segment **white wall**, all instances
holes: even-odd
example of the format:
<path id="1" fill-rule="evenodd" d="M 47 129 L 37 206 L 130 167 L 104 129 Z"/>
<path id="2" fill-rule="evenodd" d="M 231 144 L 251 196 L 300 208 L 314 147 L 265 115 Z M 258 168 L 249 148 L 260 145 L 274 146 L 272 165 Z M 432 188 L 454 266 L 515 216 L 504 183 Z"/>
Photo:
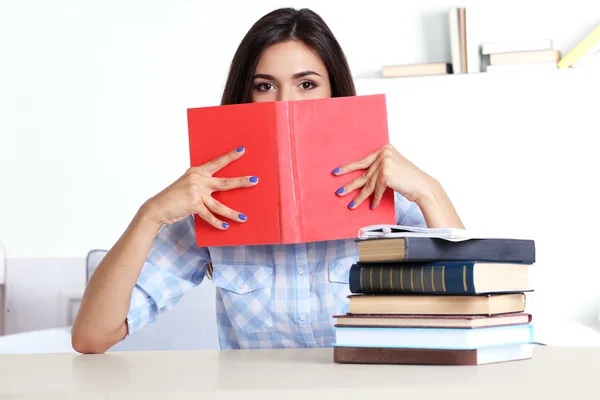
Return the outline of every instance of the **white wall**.
<path id="1" fill-rule="evenodd" d="M 175 0 L 168 1 L 144 0 L 81 2 L 61 0 L 50 2 L 38 1 L 0 3 L 0 240 L 6 244 L 9 259 L 65 257 L 83 257 L 90 248 L 109 248 L 121 233 L 141 203 L 178 177 L 188 167 L 186 108 L 218 103 L 228 64 L 242 36 L 257 18 L 274 8 L 285 5 L 312 7 L 324 17 L 344 47 L 355 75 L 361 79 L 376 76 L 380 67 L 387 64 L 450 60 L 446 12 L 450 6 L 466 5 L 470 45 L 488 41 L 528 38 L 549 38 L 565 53 L 600 22 L 600 4 L 577 0 L 555 6 L 543 1 L 464 1 L 460 4 L 441 0 L 405 2 L 375 0 L 338 2 L 311 1 L 286 3 L 277 1 L 236 2 L 235 13 L 230 2 Z M 464 191 L 463 171 L 426 157 L 413 146 L 420 146 L 417 135 L 423 132 L 422 119 L 407 118 L 397 143 L 401 151 L 416 157 L 419 164 L 437 172 L 469 224 L 495 213 L 495 221 L 508 220 L 515 210 L 522 210 L 523 203 L 505 181 L 501 181 L 508 206 L 497 211 L 471 200 L 476 194 Z M 57 291 L 70 287 L 73 278 L 54 273 L 54 285 L 47 286 L 39 273 L 22 268 L 12 268 L 14 278 L 28 286 L 13 287 L 13 312 L 26 313 L 34 320 L 49 322 L 42 316 L 52 305 L 34 294 L 41 290 Z M 570 188 L 566 175 L 552 198 L 539 197 L 549 192 L 534 181 L 530 189 L 535 198 L 554 203 L 558 214 L 581 203 L 577 195 L 582 187 Z M 598 299 L 588 292 L 597 288 L 590 283 L 568 292 L 569 304 L 585 314 L 563 307 L 560 312 L 588 322 Z M 470 119 L 469 127 L 482 135 L 503 133 L 489 129 L 492 124 L 467 109 L 456 121 L 446 114 L 447 125 L 439 125 L 434 140 L 447 138 L 448 133 L 461 128 L 461 120 Z M 477 92 L 474 87 L 464 95 L 458 86 L 453 102 L 469 102 L 470 96 L 480 95 L 482 103 L 509 104 L 519 92 Z M 567 166 L 580 161 L 580 151 L 574 146 L 571 153 L 562 153 L 560 143 L 554 142 L 555 157 Z M 592 93 L 582 79 L 556 103 Z M 486 164 L 491 179 L 503 180 L 501 164 Z M 568 135 L 547 124 L 539 137 Z M 438 118 L 444 104 L 436 104 L 424 118 Z M 537 107 L 539 118 L 547 121 L 556 116 Z M 552 96 L 553 76 L 545 81 L 546 96 Z M 587 233 L 585 220 L 568 220 Z M 436 80 L 428 80 L 421 90 L 433 90 Z M 597 267 L 591 262 L 581 268 L 590 273 Z M 532 163 L 536 163 L 537 152 L 531 152 Z M 394 113 L 411 113 L 398 108 Z M 447 147 L 458 145 L 450 140 Z"/>

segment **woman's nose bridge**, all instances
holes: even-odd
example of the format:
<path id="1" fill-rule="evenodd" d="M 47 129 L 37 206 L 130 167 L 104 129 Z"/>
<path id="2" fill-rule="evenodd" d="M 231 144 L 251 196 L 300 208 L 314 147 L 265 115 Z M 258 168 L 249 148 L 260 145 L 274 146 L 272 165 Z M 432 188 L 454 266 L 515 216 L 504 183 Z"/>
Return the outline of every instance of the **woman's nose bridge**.
<path id="1" fill-rule="evenodd" d="M 280 101 L 284 101 L 295 100 L 299 97 L 298 94 L 293 85 L 282 85 L 282 86 L 278 92 L 277 100 Z"/>

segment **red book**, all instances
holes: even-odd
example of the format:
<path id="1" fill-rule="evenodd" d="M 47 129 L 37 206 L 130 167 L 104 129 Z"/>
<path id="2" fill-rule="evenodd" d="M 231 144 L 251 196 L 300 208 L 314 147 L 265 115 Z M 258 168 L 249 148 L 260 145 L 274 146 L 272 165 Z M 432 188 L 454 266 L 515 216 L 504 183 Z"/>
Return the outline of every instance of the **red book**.
<path id="1" fill-rule="evenodd" d="M 188 122 L 191 166 L 198 166 L 243 145 L 246 149 L 243 156 L 216 173 L 214 177 L 258 176 L 259 184 L 253 187 L 212 193 L 214 198 L 233 209 L 248 216 L 245 223 L 231 222 L 226 230 L 216 229 L 195 214 L 196 242 L 198 246 L 218 246 L 302 243 L 329 240 L 357 238 L 358 230 L 363 226 L 375 224 L 395 224 L 395 216 L 393 190 L 387 189 L 379 206 L 374 210 L 370 210 L 370 198 L 353 211 L 347 206 L 360 191 L 339 197 L 335 191 L 363 173 L 358 171 L 342 176 L 334 176 L 331 171 L 339 165 L 367 156 L 389 142 L 385 95 L 372 95 L 311 100 L 257 103 L 196 108 L 188 109 Z"/>

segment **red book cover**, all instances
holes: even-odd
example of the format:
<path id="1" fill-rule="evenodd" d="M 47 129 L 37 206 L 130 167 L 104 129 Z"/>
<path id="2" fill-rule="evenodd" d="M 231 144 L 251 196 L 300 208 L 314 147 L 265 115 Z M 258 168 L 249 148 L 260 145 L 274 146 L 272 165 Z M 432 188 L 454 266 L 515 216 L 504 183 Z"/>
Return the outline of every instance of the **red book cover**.
<path id="1" fill-rule="evenodd" d="M 260 182 L 254 187 L 212 193 L 214 198 L 233 209 L 248 216 L 245 223 L 231 222 L 226 230 L 215 229 L 195 214 L 196 242 L 198 246 L 213 246 L 285 244 L 356 238 L 360 227 L 375 224 L 395 224 L 395 216 L 393 190 L 387 189 L 379 206 L 374 211 L 369 208 L 369 198 L 357 209 L 349 210 L 348 205 L 360 190 L 342 197 L 334 192 L 364 172 L 358 171 L 341 176 L 332 175 L 332 170 L 338 166 L 364 157 L 389 143 L 385 95 L 370 95 L 323 99 L 273 102 L 194 108 L 188 109 L 188 123 L 191 167 L 198 166 L 241 146 L 245 146 L 245 154 L 216 173 L 215 177 L 257 176 Z"/>

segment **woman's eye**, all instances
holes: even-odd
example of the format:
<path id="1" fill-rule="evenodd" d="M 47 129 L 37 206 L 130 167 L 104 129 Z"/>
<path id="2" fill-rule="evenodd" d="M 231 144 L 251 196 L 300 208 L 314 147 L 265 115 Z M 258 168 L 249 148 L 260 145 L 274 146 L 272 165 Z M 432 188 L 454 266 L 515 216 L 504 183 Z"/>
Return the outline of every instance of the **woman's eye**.
<path id="1" fill-rule="evenodd" d="M 274 87 L 272 84 L 268 83 L 261 83 L 257 85 L 257 89 L 260 91 L 269 91 L 274 89 Z"/>
<path id="2" fill-rule="evenodd" d="M 305 81 L 300 84 L 300 88 L 304 90 L 310 90 L 316 87 L 316 86 L 313 82 L 307 81 Z"/>

